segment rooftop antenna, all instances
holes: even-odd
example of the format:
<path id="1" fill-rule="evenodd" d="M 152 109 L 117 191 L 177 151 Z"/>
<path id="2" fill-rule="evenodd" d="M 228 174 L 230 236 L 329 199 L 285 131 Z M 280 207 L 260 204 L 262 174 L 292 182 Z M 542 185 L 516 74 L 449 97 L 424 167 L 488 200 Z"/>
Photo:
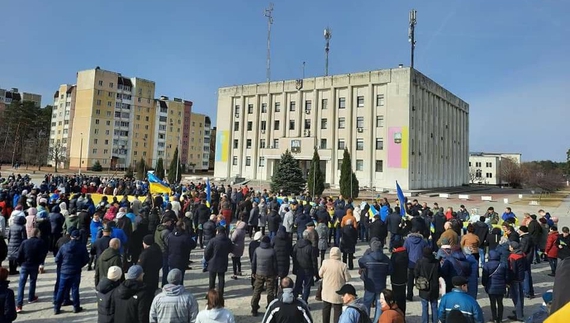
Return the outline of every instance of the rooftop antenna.
<path id="1" fill-rule="evenodd" d="M 302 77 L 304 80 L 305 76 L 305 67 L 306 63 L 305 60 L 302 64 Z"/>
<path id="2" fill-rule="evenodd" d="M 273 14 L 274 4 L 270 3 L 268 8 L 264 10 L 264 16 L 268 18 L 268 24 L 267 45 L 267 61 L 266 70 L 267 68 L 266 75 L 267 81 L 269 84 L 271 77 L 271 67 L 270 63 L 271 57 L 270 47 L 271 35 L 271 28 L 273 23 L 273 19 L 272 12 Z"/>
<path id="3" fill-rule="evenodd" d="M 328 76 L 329 74 L 329 56 L 330 44 L 330 40 L 332 37 L 332 31 L 330 27 L 326 27 L 324 31 L 324 37 L 326 42 L 325 49 L 325 76 Z"/>
<path id="4" fill-rule="evenodd" d="M 417 11 L 414 9 L 412 9 L 409 14 L 409 39 L 408 39 L 411 44 L 411 68 L 414 68 L 414 55 L 416 42 L 415 39 L 415 28 L 417 21 L 416 22 L 416 17 Z"/>

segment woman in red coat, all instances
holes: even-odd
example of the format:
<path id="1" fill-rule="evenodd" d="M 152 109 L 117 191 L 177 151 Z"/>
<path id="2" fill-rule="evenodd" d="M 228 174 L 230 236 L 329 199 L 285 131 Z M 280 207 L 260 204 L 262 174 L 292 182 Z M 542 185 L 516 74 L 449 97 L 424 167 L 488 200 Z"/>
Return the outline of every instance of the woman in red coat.
<path id="1" fill-rule="evenodd" d="M 550 229 L 547 240 L 545 251 L 546 252 L 551 269 L 551 274 L 547 274 L 553 278 L 555 275 L 557 264 L 558 248 L 556 243 L 559 236 L 556 225 L 549 228 Z"/>

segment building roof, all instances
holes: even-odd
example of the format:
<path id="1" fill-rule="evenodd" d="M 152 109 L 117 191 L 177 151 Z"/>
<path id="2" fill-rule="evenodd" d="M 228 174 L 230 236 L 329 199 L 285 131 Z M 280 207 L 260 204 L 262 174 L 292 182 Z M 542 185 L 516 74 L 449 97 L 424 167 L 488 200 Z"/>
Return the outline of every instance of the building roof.
<path id="1" fill-rule="evenodd" d="M 59 90 L 57 90 L 54 94 L 54 98 L 58 98 L 59 96 Z"/>
<path id="2" fill-rule="evenodd" d="M 128 86 L 132 88 L 133 86 L 133 85 L 130 79 L 120 76 L 118 78 L 118 83 L 119 85 L 123 85 Z"/>

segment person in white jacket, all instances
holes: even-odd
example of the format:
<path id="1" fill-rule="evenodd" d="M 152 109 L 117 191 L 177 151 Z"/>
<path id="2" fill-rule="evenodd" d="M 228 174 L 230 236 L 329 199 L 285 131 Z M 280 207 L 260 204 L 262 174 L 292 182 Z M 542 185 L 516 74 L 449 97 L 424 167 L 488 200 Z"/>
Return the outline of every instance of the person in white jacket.
<path id="1" fill-rule="evenodd" d="M 223 296 L 220 295 L 216 289 L 209 289 L 207 296 L 207 308 L 199 312 L 196 318 L 196 323 L 235 323 L 235 319 L 233 313 L 224 307 L 224 303 Z"/>
<path id="2" fill-rule="evenodd" d="M 168 322 L 184 322 L 195 323 L 199 308 L 195 297 L 188 291 L 183 286 L 182 272 L 175 268 L 168 273 L 167 279 L 168 283 L 162 288 L 162 292 L 155 297 L 152 302 L 149 315 L 149 323 Z"/>

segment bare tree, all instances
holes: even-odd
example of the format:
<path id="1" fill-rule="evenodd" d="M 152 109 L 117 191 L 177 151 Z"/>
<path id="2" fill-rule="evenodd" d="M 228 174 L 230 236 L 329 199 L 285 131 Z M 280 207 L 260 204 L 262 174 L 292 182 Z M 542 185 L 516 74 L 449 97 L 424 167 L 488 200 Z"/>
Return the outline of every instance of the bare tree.
<path id="1" fill-rule="evenodd" d="M 564 181 L 563 172 L 558 169 L 545 169 L 540 163 L 534 162 L 530 162 L 528 163 L 524 163 L 521 167 L 521 172 L 524 176 L 524 182 L 525 186 L 532 188 L 536 188 L 542 190 L 543 192 L 550 193 L 554 192 L 560 189 L 564 186 Z"/>
<path id="2" fill-rule="evenodd" d="M 476 182 L 482 182 L 483 178 L 482 177 L 482 172 L 474 167 L 470 167 L 469 173 L 469 177 L 472 185 L 473 184 Z"/>
<path id="3" fill-rule="evenodd" d="M 59 141 L 49 148 L 48 153 L 48 159 L 54 162 L 54 172 L 57 173 L 59 165 L 60 164 L 58 163 L 65 162 L 65 152 L 63 147 L 62 147 L 60 142 Z"/>
<path id="4" fill-rule="evenodd" d="M 507 157 L 501 158 L 500 166 L 501 180 L 506 182 L 512 187 L 516 188 L 521 187 L 523 183 L 524 175 L 521 168 L 521 165 L 512 159 Z"/>

